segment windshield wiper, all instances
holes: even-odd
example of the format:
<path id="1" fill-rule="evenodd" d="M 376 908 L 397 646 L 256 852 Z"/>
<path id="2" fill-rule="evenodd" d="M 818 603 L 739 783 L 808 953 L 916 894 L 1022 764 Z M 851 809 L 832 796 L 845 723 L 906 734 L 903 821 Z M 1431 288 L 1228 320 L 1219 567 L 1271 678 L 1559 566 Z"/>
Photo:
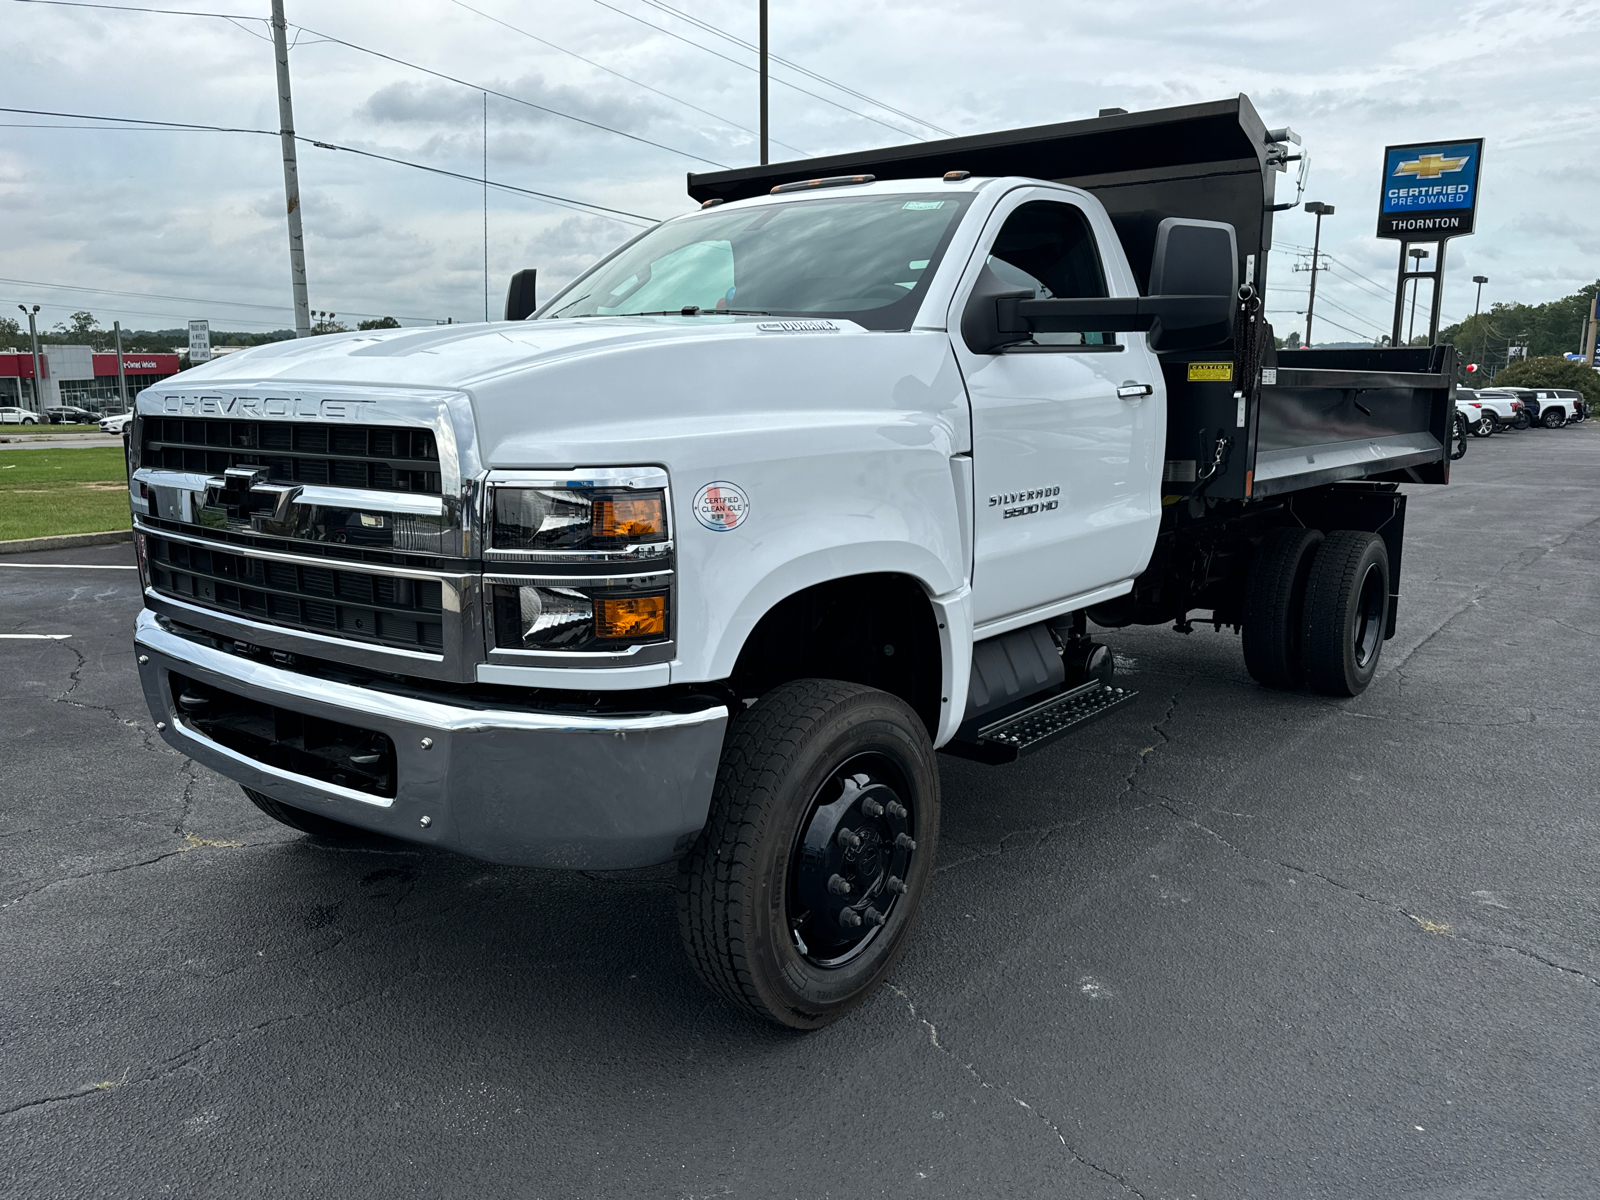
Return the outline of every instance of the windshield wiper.
<path id="1" fill-rule="evenodd" d="M 721 308 L 707 309 L 692 305 L 673 310 L 660 310 L 625 313 L 595 314 L 593 315 L 620 316 L 669 315 L 693 316 L 706 315 L 772 315 L 767 310 Z"/>

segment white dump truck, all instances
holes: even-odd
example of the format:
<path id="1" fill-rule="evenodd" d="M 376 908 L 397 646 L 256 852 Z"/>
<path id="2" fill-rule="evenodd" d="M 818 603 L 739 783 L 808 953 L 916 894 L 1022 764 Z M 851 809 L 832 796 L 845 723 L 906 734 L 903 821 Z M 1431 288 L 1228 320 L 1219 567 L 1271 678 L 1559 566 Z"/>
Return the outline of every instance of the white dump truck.
<path id="1" fill-rule="evenodd" d="M 681 933 L 696 970 L 728 1000 L 791 1028 L 820 1027 L 869 995 L 903 951 L 931 879 L 941 813 L 937 751 L 1004 764 L 1128 703 L 1095 628 L 1202 621 L 1241 631 L 1246 665 L 1262 684 L 1350 697 L 1369 684 L 1397 615 L 1407 485 L 1448 482 L 1451 350 L 1277 351 L 1263 315 L 1276 176 L 1295 155 L 1293 134 L 1267 128 L 1244 98 L 690 178 L 698 209 L 650 228 L 534 310 L 530 275 L 513 281 L 506 322 L 320 337 L 247 350 L 145 390 L 130 434 L 131 496 L 145 603 L 134 639 L 147 702 L 168 744 L 239 783 L 278 821 L 325 838 L 388 835 L 501 863 L 598 871 L 679 862 Z"/>

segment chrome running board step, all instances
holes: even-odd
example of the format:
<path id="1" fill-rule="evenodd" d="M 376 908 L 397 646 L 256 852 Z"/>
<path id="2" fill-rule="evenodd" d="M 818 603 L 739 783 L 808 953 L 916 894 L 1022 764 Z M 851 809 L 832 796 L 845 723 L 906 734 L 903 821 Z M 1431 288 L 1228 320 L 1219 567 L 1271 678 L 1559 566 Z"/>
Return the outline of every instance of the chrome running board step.
<path id="1" fill-rule="evenodd" d="M 1007 763 L 1053 742 L 1136 698 L 1138 692 L 1104 684 L 1095 680 L 1065 692 L 1054 695 L 1021 711 L 978 727 L 972 735 L 964 736 L 965 730 L 941 749 L 948 753 L 990 764 Z"/>

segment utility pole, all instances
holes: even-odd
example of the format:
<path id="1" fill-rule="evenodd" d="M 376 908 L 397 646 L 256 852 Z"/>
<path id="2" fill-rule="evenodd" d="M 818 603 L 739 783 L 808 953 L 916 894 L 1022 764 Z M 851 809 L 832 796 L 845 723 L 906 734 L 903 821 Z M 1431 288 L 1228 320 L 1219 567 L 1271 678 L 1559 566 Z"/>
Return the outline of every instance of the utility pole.
<path id="1" fill-rule="evenodd" d="M 129 406 L 123 357 L 123 346 L 119 320 L 114 323 L 115 345 L 117 361 L 118 388 L 121 406 L 124 412 L 128 411 Z"/>
<path id="2" fill-rule="evenodd" d="M 489 266 L 488 243 L 487 180 L 487 91 L 482 93 L 483 113 L 483 168 L 482 172 L 483 188 L 483 246 L 484 316 L 485 323 L 490 320 L 489 305 Z"/>
<path id="3" fill-rule="evenodd" d="M 283 0 L 271 0 L 271 24 L 275 55 L 282 150 L 296 336 L 302 339 L 311 335 L 300 205 L 300 198 Z"/>
<path id="4" fill-rule="evenodd" d="M 1413 278 L 1411 310 L 1407 336 L 1407 345 L 1409 346 L 1414 337 L 1414 324 L 1418 290 L 1420 285 L 1420 278 Z M 1413 273 L 1420 272 L 1422 260 L 1428 256 L 1428 251 L 1414 247 L 1409 250 L 1410 257 L 1416 261 L 1416 267 Z"/>
<path id="5" fill-rule="evenodd" d="M 1316 217 L 1309 297 L 1308 303 L 1305 342 L 1306 349 L 1312 348 L 1311 336 L 1319 258 L 1320 236 L 1320 226 L 1323 216 L 1334 215 L 1336 207 L 1319 202 L 1307 202 L 1304 207 L 1306 211 L 1313 213 Z"/>
<path id="6" fill-rule="evenodd" d="M 35 304 L 31 311 L 23 303 L 17 306 L 26 314 L 28 319 L 34 376 L 33 397 L 37 411 L 42 415 L 43 410 L 41 358 L 37 340 L 36 319 L 40 306 Z"/>
<path id="7" fill-rule="evenodd" d="M 767 165 L 769 161 L 768 135 L 769 127 L 769 52 L 768 17 L 768 0 L 759 0 L 759 132 L 761 165 Z"/>

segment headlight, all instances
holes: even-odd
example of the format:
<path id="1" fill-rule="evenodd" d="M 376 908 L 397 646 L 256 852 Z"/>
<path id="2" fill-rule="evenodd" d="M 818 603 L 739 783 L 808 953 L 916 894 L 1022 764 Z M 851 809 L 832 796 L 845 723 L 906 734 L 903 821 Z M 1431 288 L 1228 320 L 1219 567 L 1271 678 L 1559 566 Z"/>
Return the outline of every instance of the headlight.
<path id="1" fill-rule="evenodd" d="M 664 581 L 643 586 L 586 585 L 575 581 L 571 587 L 550 579 L 537 584 L 498 582 L 492 584 L 495 643 L 501 649 L 560 651 L 594 651 L 621 650 L 633 646 L 670 640 L 668 591 Z"/>
<path id="2" fill-rule="evenodd" d="M 619 489 L 573 484 L 549 487 L 521 487 L 495 486 L 492 490 L 490 550 L 551 553 L 618 550 L 631 546 L 666 543 L 668 539 L 667 505 L 665 489 Z"/>

